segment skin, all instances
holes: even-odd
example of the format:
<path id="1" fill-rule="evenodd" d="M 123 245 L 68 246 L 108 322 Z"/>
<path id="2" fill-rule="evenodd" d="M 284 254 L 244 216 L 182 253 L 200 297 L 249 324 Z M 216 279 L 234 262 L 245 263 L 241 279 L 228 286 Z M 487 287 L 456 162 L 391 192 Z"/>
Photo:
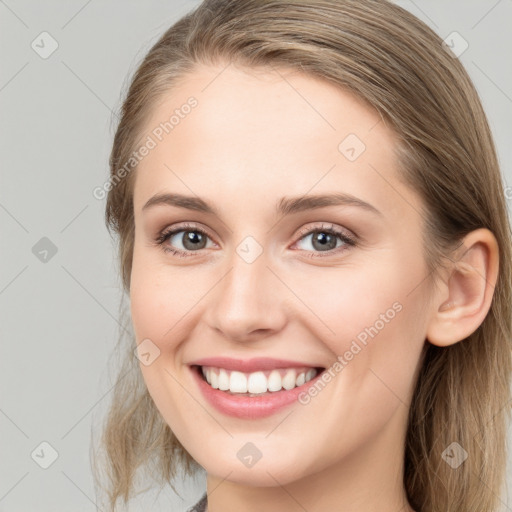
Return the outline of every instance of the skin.
<path id="1" fill-rule="evenodd" d="M 412 394 L 425 342 L 445 346 L 462 340 L 481 324 L 489 308 L 498 267 L 496 240 L 487 229 L 469 233 L 454 265 L 435 288 L 429 289 L 421 237 L 423 222 L 420 197 L 398 179 L 394 135 L 377 114 L 353 96 L 320 79 L 289 70 L 251 70 L 225 65 L 197 67 L 155 107 L 144 130 L 144 138 L 192 95 L 199 103 L 139 164 L 134 187 L 135 239 L 130 291 L 132 319 L 138 344 L 148 337 L 161 353 L 151 364 L 140 368 L 155 405 L 184 447 L 206 471 L 209 512 L 249 511 L 412 511 L 403 489 L 403 446 Z M 296 403 L 264 419 L 244 420 L 223 415 L 206 402 L 186 366 L 200 357 L 227 356 L 235 358 L 270 357 L 303 361 L 328 368 L 349 349 L 356 336 L 372 325 L 396 303 L 401 309 L 307 405 Z M 373 205 L 381 215 L 353 206 L 328 206 L 283 216 L 276 215 L 276 205 L 281 198 L 334 192 L 350 194 Z M 183 258 L 164 251 L 155 241 L 161 231 L 187 221 L 208 231 L 207 243 Z M 154 206 L 142 212 L 143 205 L 154 195 L 165 191 L 200 197 L 218 209 L 219 216 L 169 205 Z M 347 246 L 339 239 L 329 254 L 315 243 L 312 231 L 323 226 L 358 235 L 357 246 Z M 355 161 L 349 161 L 337 148 L 349 133 L 356 134 L 367 148 Z M 253 263 L 246 263 L 235 250 L 246 236 L 252 236 L 264 251 Z M 260 460 L 248 469 L 236 454 L 249 441 L 263 454 Z M 185 251 L 183 236 L 190 228 L 182 227 L 182 232 L 163 243 Z M 310 227 L 309 234 L 299 235 L 299 230 Z"/>

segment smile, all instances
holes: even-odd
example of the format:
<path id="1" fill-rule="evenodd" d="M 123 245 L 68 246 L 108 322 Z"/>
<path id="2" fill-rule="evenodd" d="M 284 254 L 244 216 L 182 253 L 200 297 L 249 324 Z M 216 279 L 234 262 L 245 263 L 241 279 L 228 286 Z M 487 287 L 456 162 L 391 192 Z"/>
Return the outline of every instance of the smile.
<path id="1" fill-rule="evenodd" d="M 255 396 L 271 392 L 277 392 L 283 390 L 289 390 L 302 385 L 311 380 L 318 374 L 320 369 L 307 367 L 299 368 L 295 368 L 277 369 L 247 373 L 222 368 L 207 366 L 201 366 L 202 374 L 208 384 L 214 389 L 218 389 L 233 394 L 248 394 L 248 396 Z"/>
<path id="2" fill-rule="evenodd" d="M 225 415 L 241 419 L 254 420 L 270 416 L 297 402 L 302 394 L 319 379 L 325 368 L 307 367 L 277 368 L 247 372 L 224 368 L 217 366 L 190 365 L 189 368 L 199 391 L 208 403 L 221 413 Z"/>

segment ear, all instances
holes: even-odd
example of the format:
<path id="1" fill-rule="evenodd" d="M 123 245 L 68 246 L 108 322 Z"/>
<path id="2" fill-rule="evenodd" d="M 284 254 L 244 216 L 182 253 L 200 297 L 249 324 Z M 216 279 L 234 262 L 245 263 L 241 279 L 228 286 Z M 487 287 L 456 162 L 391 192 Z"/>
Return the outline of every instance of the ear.
<path id="1" fill-rule="evenodd" d="M 451 345 L 468 337 L 482 324 L 490 308 L 498 275 L 499 261 L 499 248 L 495 237 L 489 229 L 481 228 L 469 233 L 464 239 L 449 267 L 448 275 L 443 278 L 436 294 L 436 298 L 432 304 L 433 312 L 428 325 L 426 337 L 430 343 L 443 347 Z"/>

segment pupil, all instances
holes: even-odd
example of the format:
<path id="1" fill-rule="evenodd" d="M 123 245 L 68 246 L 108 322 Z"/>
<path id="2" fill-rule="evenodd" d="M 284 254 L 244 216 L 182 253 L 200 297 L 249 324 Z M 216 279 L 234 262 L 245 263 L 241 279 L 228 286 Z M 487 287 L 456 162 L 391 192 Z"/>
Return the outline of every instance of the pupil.
<path id="1" fill-rule="evenodd" d="M 202 240 L 202 233 L 190 231 L 186 233 L 184 240 L 184 244 L 185 248 L 190 249 L 196 249 L 198 248 L 198 243 L 200 244 Z M 188 244 L 192 244 L 188 247 L 187 246 Z"/>
<path id="2" fill-rule="evenodd" d="M 316 242 L 320 243 L 319 248 L 324 249 L 331 249 L 335 248 L 336 244 L 336 239 L 332 235 L 328 233 L 323 233 L 321 232 L 314 235 L 313 239 L 313 243 L 314 247 Z"/>

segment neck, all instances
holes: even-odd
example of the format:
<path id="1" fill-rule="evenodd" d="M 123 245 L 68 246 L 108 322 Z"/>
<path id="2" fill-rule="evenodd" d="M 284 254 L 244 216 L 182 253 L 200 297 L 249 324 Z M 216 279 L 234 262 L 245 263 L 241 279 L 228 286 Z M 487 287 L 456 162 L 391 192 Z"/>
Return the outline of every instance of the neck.
<path id="1" fill-rule="evenodd" d="M 269 512 L 280 512 L 284 509 L 288 512 L 331 512 L 335 510 L 341 512 L 414 512 L 407 500 L 403 482 L 403 451 L 407 409 L 400 406 L 388 424 L 371 439 L 367 439 L 349 454 L 339 457 L 335 463 L 290 482 L 285 471 L 279 472 L 260 466 L 259 470 L 267 474 L 271 482 L 269 486 L 256 487 L 244 482 L 236 482 L 229 478 L 230 472 L 224 477 L 207 475 L 208 512 L 258 512 L 262 510 Z"/>

